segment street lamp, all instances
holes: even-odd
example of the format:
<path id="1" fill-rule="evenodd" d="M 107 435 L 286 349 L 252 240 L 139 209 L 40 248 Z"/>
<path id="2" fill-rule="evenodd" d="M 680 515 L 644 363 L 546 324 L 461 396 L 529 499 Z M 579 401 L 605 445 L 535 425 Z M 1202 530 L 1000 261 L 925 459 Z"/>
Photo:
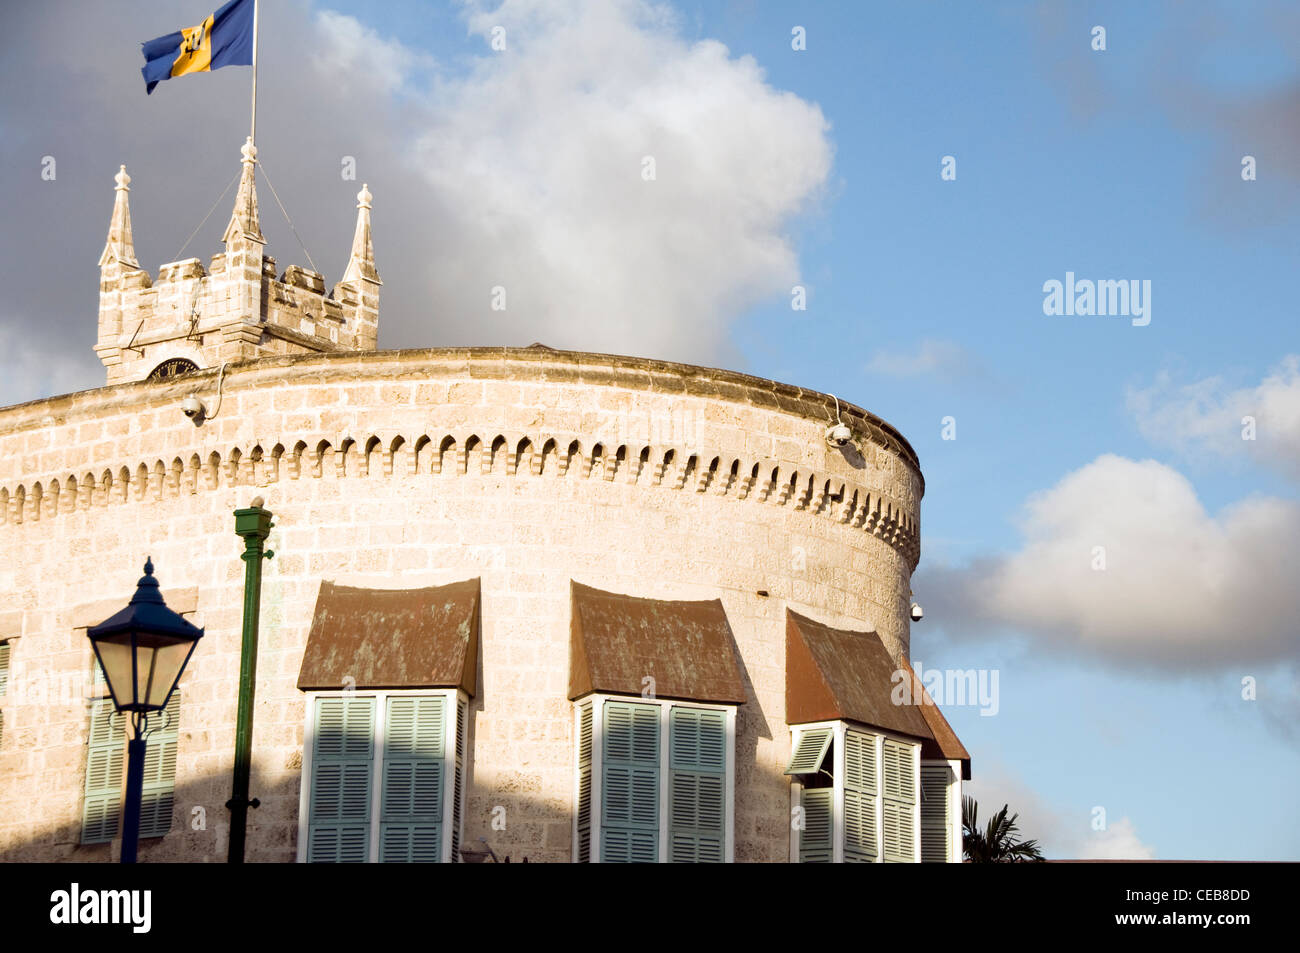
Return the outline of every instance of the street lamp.
<path id="1" fill-rule="evenodd" d="M 131 715 L 132 734 L 128 741 L 128 764 L 121 853 L 121 863 L 136 863 L 145 755 L 144 735 L 150 714 L 163 711 L 203 631 L 166 607 L 153 574 L 153 563 L 147 558 L 137 590 L 127 607 L 87 631 L 105 677 L 116 709 Z"/>

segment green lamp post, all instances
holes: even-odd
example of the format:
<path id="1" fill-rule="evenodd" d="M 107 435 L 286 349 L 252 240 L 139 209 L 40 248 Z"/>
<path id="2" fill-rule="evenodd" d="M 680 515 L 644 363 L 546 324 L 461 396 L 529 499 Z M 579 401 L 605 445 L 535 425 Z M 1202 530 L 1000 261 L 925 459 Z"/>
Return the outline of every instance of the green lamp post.
<path id="1" fill-rule="evenodd" d="M 245 548 L 240 558 L 245 562 L 245 586 L 234 761 L 231 798 L 225 803 L 231 814 L 228 854 L 228 863 L 244 863 L 248 810 L 259 806 L 259 799 L 249 797 L 250 775 L 261 594 L 262 560 L 274 556 L 273 552 L 265 549 L 265 542 L 272 528 L 272 513 L 263 507 L 263 499 L 259 496 L 253 499 L 249 507 L 234 511 L 236 534 L 244 540 Z"/>
<path id="2" fill-rule="evenodd" d="M 127 783 L 123 815 L 121 863 L 136 863 L 146 743 L 145 738 L 149 716 L 164 710 L 203 631 L 166 607 L 153 572 L 153 563 L 147 558 L 137 589 L 128 606 L 97 626 L 90 627 L 87 633 L 103 672 L 116 710 L 130 716 L 133 730 L 128 742 Z"/>

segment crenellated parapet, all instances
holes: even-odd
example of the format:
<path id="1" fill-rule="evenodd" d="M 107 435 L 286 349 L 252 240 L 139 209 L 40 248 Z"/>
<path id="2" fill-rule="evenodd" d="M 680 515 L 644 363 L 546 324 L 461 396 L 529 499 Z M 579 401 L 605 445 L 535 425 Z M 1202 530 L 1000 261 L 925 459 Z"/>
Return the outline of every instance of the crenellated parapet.
<path id="1" fill-rule="evenodd" d="M 123 383 L 187 369 L 201 369 L 272 356 L 376 349 L 380 279 L 374 262 L 370 215 L 373 196 L 365 186 L 359 194 L 355 237 L 343 279 L 328 290 L 322 274 L 295 264 L 278 274 L 275 259 L 267 254 L 260 224 L 255 182 L 257 149 L 249 141 L 241 151 L 242 170 L 234 207 L 223 237 L 225 251 L 212 257 L 206 270 L 198 257 L 164 264 L 154 279 L 135 259 L 128 196 L 130 179 L 123 166 L 117 175 L 114 208 L 105 249 L 101 257 L 99 332 L 95 350 L 107 368 L 107 384 Z"/>

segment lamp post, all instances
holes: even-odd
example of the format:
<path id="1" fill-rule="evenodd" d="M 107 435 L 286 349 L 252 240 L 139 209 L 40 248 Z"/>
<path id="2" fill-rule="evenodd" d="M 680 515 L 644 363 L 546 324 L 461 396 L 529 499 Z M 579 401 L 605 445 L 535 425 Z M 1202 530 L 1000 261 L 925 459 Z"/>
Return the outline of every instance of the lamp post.
<path id="1" fill-rule="evenodd" d="M 253 499 L 249 507 L 234 511 L 236 519 L 236 533 L 244 540 L 245 549 L 241 557 L 246 567 L 241 659 L 232 794 L 225 806 L 232 812 L 228 851 L 228 863 L 244 863 L 248 807 L 259 807 L 259 798 L 249 798 L 250 772 L 261 587 L 261 561 L 274 555 L 272 551 L 263 549 L 272 527 L 272 512 L 263 508 L 263 499 L 259 496 Z"/>
<path id="2" fill-rule="evenodd" d="M 130 715 L 133 730 L 127 744 L 128 752 L 127 784 L 123 816 L 121 863 L 136 863 L 145 755 L 145 735 L 149 715 L 164 710 L 203 631 L 166 607 L 153 572 L 153 563 L 147 559 L 136 591 L 128 606 L 97 626 L 89 628 L 87 633 L 102 669 L 116 710 Z"/>

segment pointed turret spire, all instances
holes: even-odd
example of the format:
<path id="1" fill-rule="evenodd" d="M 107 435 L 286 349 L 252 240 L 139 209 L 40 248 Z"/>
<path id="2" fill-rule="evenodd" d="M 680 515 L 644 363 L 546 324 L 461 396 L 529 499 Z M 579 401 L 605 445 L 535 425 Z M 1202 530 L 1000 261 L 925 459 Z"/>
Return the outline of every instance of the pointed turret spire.
<path id="1" fill-rule="evenodd" d="M 134 269 L 139 268 L 134 249 L 128 197 L 130 179 L 125 170 L 125 166 L 121 165 L 115 177 L 115 200 L 106 245 L 99 261 L 101 269 L 111 263 L 116 262 Z"/>
<path id="2" fill-rule="evenodd" d="M 362 190 L 357 194 L 358 210 L 357 222 L 350 257 L 342 281 L 347 282 L 365 279 L 382 284 L 375 267 L 371 231 L 370 215 L 372 196 L 367 185 L 363 184 Z"/>
<path id="3" fill-rule="evenodd" d="M 241 237 L 264 244 L 265 240 L 261 232 L 255 186 L 255 169 L 257 150 L 250 136 L 241 149 L 243 167 L 233 213 L 222 239 L 228 246 L 234 238 Z"/>

